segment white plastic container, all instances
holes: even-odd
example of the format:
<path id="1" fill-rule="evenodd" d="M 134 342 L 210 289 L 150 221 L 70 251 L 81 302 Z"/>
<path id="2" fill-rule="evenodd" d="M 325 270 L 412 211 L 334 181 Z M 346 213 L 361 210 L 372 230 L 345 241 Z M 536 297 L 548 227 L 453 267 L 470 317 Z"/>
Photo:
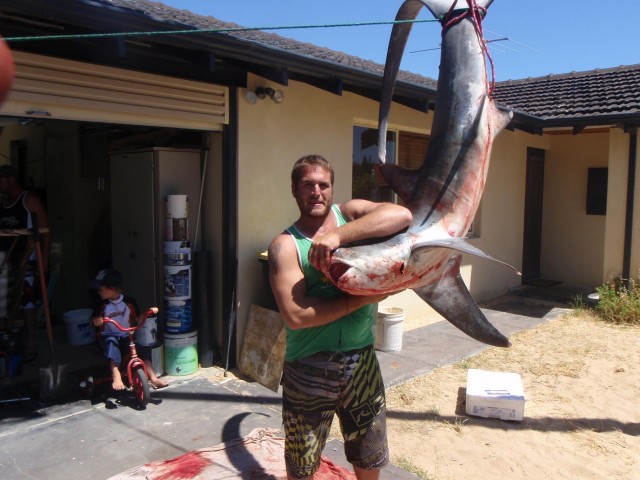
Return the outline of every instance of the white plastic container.
<path id="1" fill-rule="evenodd" d="M 95 327 L 90 323 L 90 317 L 93 309 L 79 309 L 70 311 L 63 314 L 63 320 L 65 325 L 69 344 L 74 346 L 87 345 L 93 343 L 95 340 Z"/>
<path id="2" fill-rule="evenodd" d="M 167 198 L 167 218 L 182 219 L 188 217 L 188 195 L 169 195 Z"/>
<path id="3" fill-rule="evenodd" d="M 503 420 L 522 421 L 524 414 L 524 406 L 525 400 L 521 378 L 519 374 L 506 372 L 497 372 L 474 369 L 469 369 L 467 378 L 466 401 L 466 414 L 488 418 L 498 418 Z"/>
<path id="4" fill-rule="evenodd" d="M 192 262 L 192 252 L 191 243 L 187 241 L 165 241 L 163 250 L 164 258 L 164 265 L 171 266 L 190 265 Z"/>
<path id="5" fill-rule="evenodd" d="M 157 315 L 153 315 L 148 317 L 147 317 L 143 326 L 135 331 L 134 336 L 137 343 L 143 346 L 154 346 L 158 344 L 158 340 L 159 334 L 158 330 Z"/>
<path id="6" fill-rule="evenodd" d="M 164 287 L 164 298 L 171 301 L 182 300 L 190 300 L 191 298 L 192 270 L 191 265 L 173 266 L 164 265 L 165 280 Z"/>
<path id="7" fill-rule="evenodd" d="M 375 341 L 375 348 L 380 351 L 387 352 L 394 352 L 402 350 L 402 343 L 404 323 L 404 309 L 396 307 L 381 307 L 378 311 L 376 326 Z"/>

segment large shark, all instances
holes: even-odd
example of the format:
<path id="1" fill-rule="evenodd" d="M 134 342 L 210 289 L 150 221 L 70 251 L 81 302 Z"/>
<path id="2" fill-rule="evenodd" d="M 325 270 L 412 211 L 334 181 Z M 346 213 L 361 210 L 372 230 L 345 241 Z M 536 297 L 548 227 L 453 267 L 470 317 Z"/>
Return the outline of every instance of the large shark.
<path id="1" fill-rule="evenodd" d="M 487 77 L 486 51 L 480 22 L 492 0 L 406 0 L 399 10 L 395 20 L 414 20 L 424 5 L 443 24 L 443 31 L 436 105 L 428 149 L 422 166 L 415 171 L 388 164 L 380 166 L 383 176 L 413 214 L 413 221 L 407 230 L 383 241 L 342 247 L 335 251 L 324 273 L 342 290 L 357 295 L 395 292 L 406 289 L 412 289 L 447 320 L 471 337 L 487 344 L 498 346 L 510 346 L 509 340 L 490 324 L 470 294 L 460 275 L 462 252 L 495 260 L 463 240 L 476 213 L 485 186 L 493 138 L 511 121 L 512 113 L 498 108 L 490 94 L 490 84 Z M 393 89 L 405 44 L 411 29 L 411 22 L 394 24 L 387 54 L 379 114 L 379 153 L 381 162 L 385 161 L 385 140 Z"/>

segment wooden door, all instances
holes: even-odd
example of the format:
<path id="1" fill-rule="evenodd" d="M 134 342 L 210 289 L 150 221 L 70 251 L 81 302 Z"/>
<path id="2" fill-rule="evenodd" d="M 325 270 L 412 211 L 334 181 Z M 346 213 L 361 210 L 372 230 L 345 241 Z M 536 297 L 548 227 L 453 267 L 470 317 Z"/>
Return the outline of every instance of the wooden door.
<path id="1" fill-rule="evenodd" d="M 527 154 L 525 200 L 522 269 L 522 282 L 526 283 L 540 277 L 541 238 L 542 228 L 542 217 L 544 182 L 544 169 L 545 153 L 542 149 L 528 148 Z"/>

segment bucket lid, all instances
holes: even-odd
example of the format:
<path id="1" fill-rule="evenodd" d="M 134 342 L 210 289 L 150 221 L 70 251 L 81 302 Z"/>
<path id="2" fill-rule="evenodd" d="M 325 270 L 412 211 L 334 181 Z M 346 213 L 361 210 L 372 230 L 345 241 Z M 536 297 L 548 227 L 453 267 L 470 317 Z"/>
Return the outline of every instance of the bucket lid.
<path id="1" fill-rule="evenodd" d="M 404 313 L 403 309 L 399 307 L 381 307 L 378 309 L 378 313 L 380 313 L 388 315 L 400 315 Z"/>
<path id="2" fill-rule="evenodd" d="M 196 330 L 184 333 L 172 333 L 166 332 L 162 335 L 166 338 L 171 339 L 180 339 L 193 337 L 197 336 L 197 330 Z"/>
<path id="3" fill-rule="evenodd" d="M 63 318 L 88 318 L 94 310 L 90 308 L 84 308 L 82 309 L 77 309 L 69 311 L 63 313 Z"/>

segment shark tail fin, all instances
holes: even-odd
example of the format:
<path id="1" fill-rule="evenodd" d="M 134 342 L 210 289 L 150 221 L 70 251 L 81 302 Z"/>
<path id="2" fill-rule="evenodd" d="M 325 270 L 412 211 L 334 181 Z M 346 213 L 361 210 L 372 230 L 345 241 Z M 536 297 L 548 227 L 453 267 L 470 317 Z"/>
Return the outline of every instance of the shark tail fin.
<path id="1" fill-rule="evenodd" d="M 378 154 L 379 160 L 383 165 L 386 161 L 386 137 L 388 126 L 389 114 L 393 97 L 395 82 L 399 69 L 406 44 L 413 24 L 410 22 L 406 23 L 396 23 L 393 27 L 387 51 L 387 55 L 385 65 L 379 110 L 379 121 Z M 396 21 L 414 20 L 424 5 L 421 1 L 415 0 L 406 0 L 401 6 L 396 16 Z"/>
<path id="2" fill-rule="evenodd" d="M 457 254 L 451 257 L 443 275 L 436 284 L 414 289 L 417 294 L 435 310 L 457 328 L 474 339 L 486 344 L 499 347 L 510 347 L 510 341 L 490 323 L 480 309 L 466 287 L 459 271 L 461 255 Z"/>

